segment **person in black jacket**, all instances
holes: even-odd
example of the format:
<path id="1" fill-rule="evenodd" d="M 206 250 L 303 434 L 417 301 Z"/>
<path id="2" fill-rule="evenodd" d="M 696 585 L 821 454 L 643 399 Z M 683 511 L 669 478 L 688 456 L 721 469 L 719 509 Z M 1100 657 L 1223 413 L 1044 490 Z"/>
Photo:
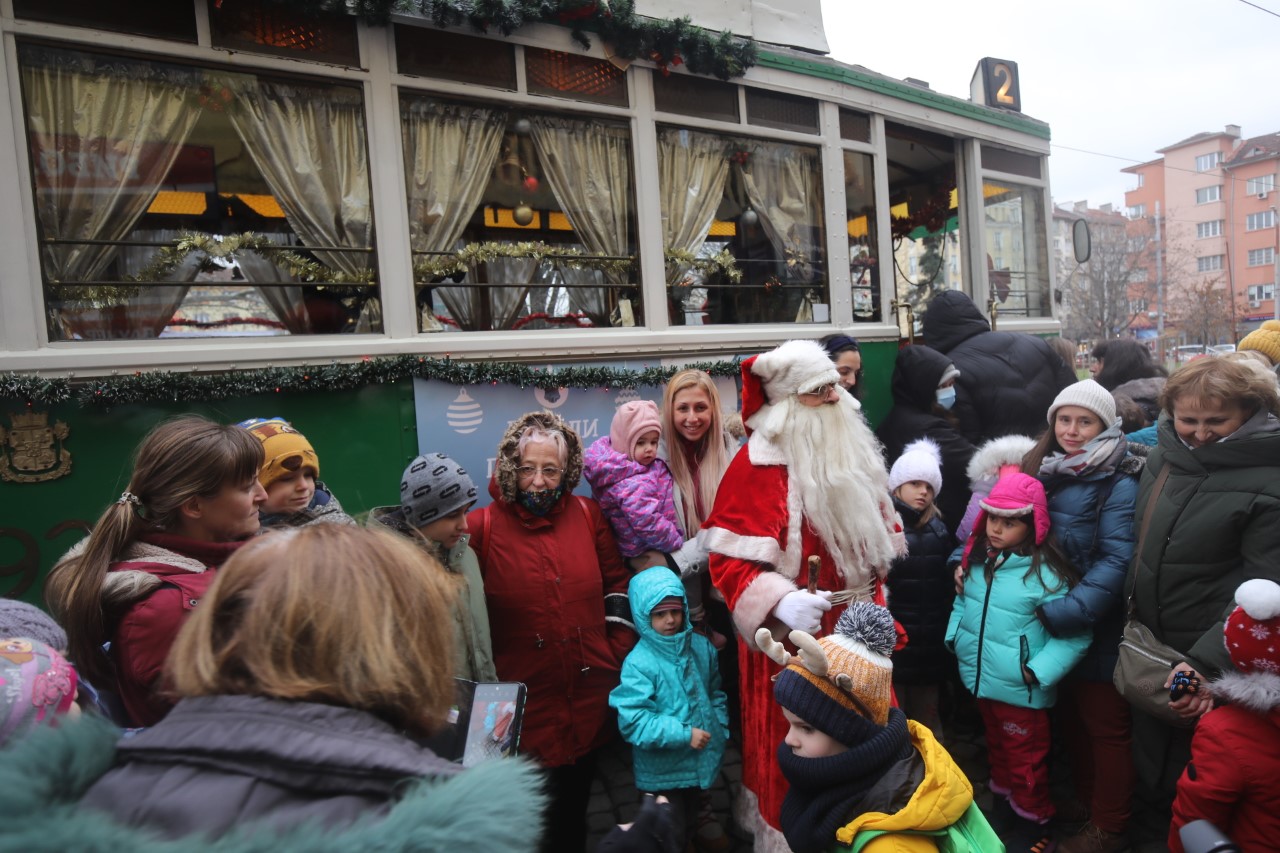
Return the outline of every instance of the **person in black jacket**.
<path id="1" fill-rule="evenodd" d="M 1009 434 L 1036 435 L 1043 430 L 1043 414 L 1061 390 L 1076 381 L 1076 376 L 1044 340 L 1028 334 L 992 331 L 989 323 L 967 294 L 948 290 L 933 299 L 923 318 L 924 343 L 947 356 L 960 373 L 957 383 L 957 399 L 953 411 L 958 419 L 960 433 L 973 444 Z"/>
<path id="2" fill-rule="evenodd" d="M 908 635 L 906 646 L 894 653 L 893 685 L 900 704 L 907 716 L 930 728 L 939 740 L 943 737 L 939 710 L 939 685 L 948 680 L 948 673 L 955 670 L 955 658 L 943 645 L 954 598 L 954 589 L 947 561 L 956 542 L 938 515 L 932 498 L 942 489 L 941 454 L 938 445 L 926 437 L 912 442 L 895 462 L 888 477 L 896 508 L 902 518 L 908 547 L 907 555 L 895 560 L 887 578 L 889 610 Z"/>
<path id="3" fill-rule="evenodd" d="M 941 490 L 933 497 L 949 533 L 953 534 L 964 515 L 969 496 L 966 468 L 976 448 L 960 433 L 955 419 L 948 411 L 954 402 L 959 374 L 949 359 L 935 350 L 922 346 L 906 346 L 899 351 L 890 383 L 894 406 L 876 431 L 884 447 L 886 460 L 889 464 L 902 455 L 907 445 L 921 438 L 930 438 L 941 451 Z"/>

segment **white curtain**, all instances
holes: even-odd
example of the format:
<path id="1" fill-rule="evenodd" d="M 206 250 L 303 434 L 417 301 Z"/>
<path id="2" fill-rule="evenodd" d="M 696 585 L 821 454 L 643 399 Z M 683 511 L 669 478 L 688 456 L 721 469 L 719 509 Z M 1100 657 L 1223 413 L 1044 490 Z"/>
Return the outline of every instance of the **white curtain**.
<path id="1" fill-rule="evenodd" d="M 565 265 L 560 267 L 560 274 L 567 285 L 584 285 L 597 284 L 601 287 L 573 286 L 565 288 L 570 311 L 587 314 L 594 326 L 606 326 L 610 325 L 609 310 L 605 297 L 604 274 L 600 269 L 575 268 Z"/>
<path id="2" fill-rule="evenodd" d="M 202 111 L 194 97 L 200 78 L 192 71 L 112 57 L 102 57 L 35 46 L 21 47 L 21 73 L 35 167 L 37 212 L 45 238 L 118 241 L 126 237 L 150 205 Z M 99 278 L 117 252 L 116 246 L 67 244 L 44 249 L 47 279 L 67 283 Z"/>
<path id="3" fill-rule="evenodd" d="M 721 137 L 683 129 L 659 129 L 658 136 L 659 187 L 662 215 L 663 247 L 684 251 L 697 251 L 705 241 L 724 194 L 725 183 L 729 173 L 729 161 L 726 155 L 726 141 Z M 668 269 L 667 285 L 680 283 L 688 269 L 683 264 Z"/>
<path id="4" fill-rule="evenodd" d="M 509 329 L 519 317 L 525 314 L 526 299 L 530 292 L 530 286 L 540 279 L 540 264 L 537 260 L 528 258 L 497 258 L 486 263 L 487 281 L 493 284 L 484 291 L 489 297 L 492 310 L 492 329 Z"/>
<path id="5" fill-rule="evenodd" d="M 630 224 L 632 205 L 632 186 L 629 132 L 627 128 L 549 116 L 535 116 L 532 120 L 532 136 L 537 154 L 551 189 L 577 235 L 588 251 L 621 257 L 630 255 Z M 607 318 L 607 289 L 602 287 L 597 289 L 570 289 L 571 304 L 598 306 L 598 313 Z M 604 277 L 614 284 L 626 283 L 625 275 L 608 274 Z"/>
<path id="6" fill-rule="evenodd" d="M 785 258 L 787 248 L 797 252 L 807 261 L 815 259 L 821 216 L 821 162 L 817 150 L 780 143 L 753 142 L 751 156 L 745 165 L 737 165 L 748 200 L 759 217 L 762 226 L 779 259 Z"/>
<path id="7" fill-rule="evenodd" d="M 485 107 L 444 104 L 429 100 L 404 98 L 401 108 L 402 129 L 411 242 L 414 252 L 443 252 L 455 247 L 472 215 L 481 202 L 499 153 L 507 118 L 507 111 Z M 476 288 L 448 287 L 435 290 L 463 329 L 474 329 Z M 415 255 L 415 261 L 433 255 Z"/>
<path id="8" fill-rule="evenodd" d="M 284 212 L 291 229 L 309 246 L 364 248 L 372 246 L 370 187 L 363 108 L 360 92 L 354 88 L 277 82 L 243 75 L 226 75 L 222 82 L 234 95 L 226 113 Z M 373 262 L 368 252 L 314 252 L 323 264 L 346 274 L 354 282 Z"/>
<path id="9" fill-rule="evenodd" d="M 305 304 L 301 287 L 259 286 L 258 291 L 290 334 L 304 334 L 311 331 L 311 323 Z M 280 283 L 298 280 L 272 261 L 274 252 L 268 251 L 262 252 L 244 251 L 236 253 L 236 260 L 246 280 L 253 284 Z M 262 235 L 275 244 L 285 246 L 293 243 L 289 234 L 269 233 Z"/>

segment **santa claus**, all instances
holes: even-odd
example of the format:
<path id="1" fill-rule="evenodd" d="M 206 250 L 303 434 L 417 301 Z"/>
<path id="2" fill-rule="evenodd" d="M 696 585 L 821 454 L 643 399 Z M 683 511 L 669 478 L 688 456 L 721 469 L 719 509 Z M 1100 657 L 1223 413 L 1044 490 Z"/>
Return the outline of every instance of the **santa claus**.
<path id="1" fill-rule="evenodd" d="M 755 644 L 756 629 L 767 627 L 780 642 L 791 629 L 828 633 L 849 602 L 863 599 L 884 605 L 883 577 L 894 558 L 906 552 L 901 522 L 894 510 L 878 442 L 860 414 L 858 402 L 839 385 L 837 372 L 820 344 L 797 340 L 742 362 L 743 418 L 750 435 L 745 449 L 737 454 L 722 480 L 710 518 L 705 522 L 703 537 L 710 554 L 710 576 L 728 604 L 741 637 L 739 648 L 744 790 L 734 806 L 740 825 L 754 832 L 757 851 L 788 850 L 777 824 L 786 784 L 776 765 L 775 755 L 788 727 L 773 699 L 772 679 L 779 669 Z"/>

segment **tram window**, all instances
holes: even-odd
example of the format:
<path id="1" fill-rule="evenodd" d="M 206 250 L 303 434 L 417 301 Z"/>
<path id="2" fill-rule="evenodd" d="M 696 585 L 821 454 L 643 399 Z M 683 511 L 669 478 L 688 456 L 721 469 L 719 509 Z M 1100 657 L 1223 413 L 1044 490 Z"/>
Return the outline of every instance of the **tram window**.
<path id="1" fill-rule="evenodd" d="M 922 316 L 934 296 L 949 289 L 964 289 L 962 243 L 959 237 L 959 198 L 957 190 L 955 139 L 919 128 L 886 121 L 885 128 L 894 278 L 895 315 L 902 337 L 908 337 L 908 317 L 915 332 L 919 333 Z"/>
<path id="2" fill-rule="evenodd" d="M 401 73 L 474 84 L 515 91 L 516 87 L 516 70 L 514 46 L 507 42 L 480 38 L 422 27 L 394 25 L 397 66 Z"/>
<path id="3" fill-rule="evenodd" d="M 527 47 L 525 51 L 527 84 L 529 93 L 568 98 L 617 106 L 627 106 L 628 98 L 625 73 L 610 62 L 568 53 Z"/>
<path id="4" fill-rule="evenodd" d="M 818 115 L 818 102 L 812 99 L 747 87 L 746 93 L 748 122 L 754 125 L 778 129 L 817 133 L 819 128 Z"/>
<path id="5" fill-rule="evenodd" d="M 197 39 L 194 7 L 192 3 L 172 0 L 139 0 L 127 4 L 105 3 L 100 0 L 13 0 L 14 17 L 25 19 L 149 36 L 191 43 L 195 43 Z"/>
<path id="6" fill-rule="evenodd" d="M 1050 315 L 1048 268 L 1048 250 L 1045 222 L 1043 190 L 987 179 L 983 185 L 988 284 L 991 297 L 995 302 L 1001 315 L 1037 318 Z"/>
<path id="7" fill-rule="evenodd" d="M 656 110 L 663 112 L 682 114 L 735 123 L 740 122 L 738 86 L 731 84 L 683 74 L 673 74 L 666 76 L 653 73 L 652 78 Z"/>
<path id="8" fill-rule="evenodd" d="M 524 112 L 504 106 L 454 103 L 406 93 L 400 97 L 410 232 L 415 268 L 415 291 L 421 331 L 469 331 L 626 326 L 642 324 L 644 315 L 637 280 L 634 192 L 630 131 L 625 122 Z"/>
<path id="9" fill-rule="evenodd" d="M 727 250 L 743 275 L 735 282 L 716 268 L 670 262 L 667 266 L 668 315 L 672 325 L 827 322 L 829 318 L 829 285 L 825 262 L 820 153 L 813 147 L 706 133 L 683 128 L 659 127 L 659 182 L 664 246 L 668 253 L 690 253 L 704 260 Z"/>
<path id="10" fill-rule="evenodd" d="M 38 223 L 43 244 L 41 258 L 50 340 L 104 340 L 186 336 L 302 334 L 381 330 L 361 88 L 326 85 L 22 43 L 19 54 Z M 87 109 L 85 104 L 111 104 L 111 110 Z"/>
<path id="11" fill-rule="evenodd" d="M 870 115 L 845 109 L 839 109 L 840 134 L 843 139 L 870 143 L 871 139 L 871 124 Z"/>
<path id="12" fill-rule="evenodd" d="M 214 46 L 242 51 L 293 57 L 347 66 L 359 66 L 359 54 L 354 16 L 317 11 L 300 14 L 296 8 L 265 0 L 220 0 L 209 5 L 211 38 Z"/>
<path id="13" fill-rule="evenodd" d="M 881 317 L 880 272 L 874 190 L 873 159 L 871 155 L 846 150 L 843 154 L 847 229 L 849 244 L 850 278 L 852 291 L 853 314 L 855 322 L 879 322 Z"/>
<path id="14" fill-rule="evenodd" d="M 981 148 L 982 154 L 982 165 L 985 169 L 1037 179 L 1042 177 L 1042 160 L 1041 156 L 1017 152 L 984 144 Z"/>

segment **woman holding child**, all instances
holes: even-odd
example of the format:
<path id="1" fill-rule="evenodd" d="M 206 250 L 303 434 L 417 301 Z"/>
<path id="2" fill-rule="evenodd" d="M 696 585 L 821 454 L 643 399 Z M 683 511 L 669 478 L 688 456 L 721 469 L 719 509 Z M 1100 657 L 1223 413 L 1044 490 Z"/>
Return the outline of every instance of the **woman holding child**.
<path id="1" fill-rule="evenodd" d="M 594 751 L 610 736 L 608 695 L 618 682 L 623 659 L 637 639 L 629 624 L 626 594 L 629 576 L 598 503 L 572 494 L 582 475 L 583 453 L 580 437 L 558 416 L 548 412 L 531 412 L 511 422 L 498 448 L 495 472 L 488 488 L 494 502 L 467 515 L 467 524 L 483 577 L 498 679 L 525 682 L 528 690 L 520 748 L 550 770 L 549 789 L 552 798 L 545 851 L 582 851 L 586 838 L 586 809 L 594 767 Z"/>

